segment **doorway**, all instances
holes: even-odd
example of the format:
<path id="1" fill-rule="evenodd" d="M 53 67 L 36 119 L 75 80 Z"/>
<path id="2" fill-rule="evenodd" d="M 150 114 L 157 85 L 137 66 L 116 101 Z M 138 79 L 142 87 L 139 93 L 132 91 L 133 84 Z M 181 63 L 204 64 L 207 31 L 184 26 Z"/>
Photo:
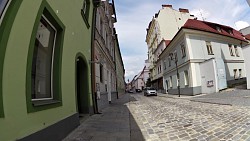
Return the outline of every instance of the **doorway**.
<path id="1" fill-rule="evenodd" d="M 89 91 L 88 78 L 88 69 L 87 65 L 84 61 L 82 57 L 78 57 L 76 60 L 76 95 L 77 101 L 76 99 L 77 107 L 77 112 L 79 113 L 79 117 L 82 118 L 87 115 L 89 114 L 89 99 L 88 95 Z"/>

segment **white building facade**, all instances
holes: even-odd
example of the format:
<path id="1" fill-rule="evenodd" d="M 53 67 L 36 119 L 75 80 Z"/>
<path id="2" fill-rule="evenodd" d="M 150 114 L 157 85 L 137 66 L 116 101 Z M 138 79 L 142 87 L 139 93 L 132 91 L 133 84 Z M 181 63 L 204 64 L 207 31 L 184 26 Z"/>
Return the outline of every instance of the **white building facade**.
<path id="1" fill-rule="evenodd" d="M 158 69 L 159 69 L 157 65 L 162 65 L 157 63 L 158 59 L 158 54 L 160 50 L 156 51 L 160 43 L 161 45 L 162 41 L 164 41 L 171 40 L 178 31 L 185 23 L 188 19 L 194 19 L 195 17 L 189 13 L 188 9 L 184 9 L 180 8 L 179 11 L 173 9 L 172 5 L 162 5 L 162 9 L 157 13 L 155 15 L 152 20 L 149 24 L 147 31 L 146 40 L 148 48 L 148 57 L 151 81 L 153 82 L 154 87 L 161 87 L 163 86 L 158 86 L 162 84 L 162 78 L 160 81 L 158 74 Z"/>
<path id="2" fill-rule="evenodd" d="M 250 70 L 250 61 L 249 59 L 245 59 L 245 62 L 246 72 L 249 72 L 246 74 L 247 78 L 247 89 L 250 89 L 250 72 L 249 74 Z M 245 36 L 245 37 L 248 41 L 249 43 L 250 41 L 250 26 L 248 27 L 247 27 L 239 31 Z M 248 44 L 249 45 L 243 46 L 242 50 L 243 48 L 243 53 L 245 57 L 246 57 L 250 56 L 250 45 Z"/>
<path id="3" fill-rule="evenodd" d="M 242 52 L 242 45 L 246 44 L 246 40 L 242 37 L 240 33 L 230 27 L 213 23 L 205 22 L 197 20 L 193 20 L 189 19 L 186 23 L 175 36 L 160 56 L 160 60 L 164 66 L 163 73 L 163 84 L 167 92 L 171 94 L 194 95 L 202 93 L 212 93 L 224 89 L 237 83 L 241 83 L 246 76 L 243 53 Z"/>

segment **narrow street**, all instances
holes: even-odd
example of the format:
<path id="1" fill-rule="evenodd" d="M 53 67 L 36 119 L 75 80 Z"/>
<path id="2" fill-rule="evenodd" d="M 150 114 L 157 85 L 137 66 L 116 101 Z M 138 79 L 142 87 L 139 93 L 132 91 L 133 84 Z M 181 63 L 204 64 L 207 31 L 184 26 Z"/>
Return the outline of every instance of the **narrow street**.
<path id="1" fill-rule="evenodd" d="M 164 141 L 173 140 L 207 141 L 230 140 L 234 141 L 241 140 L 246 140 L 250 141 L 250 114 L 249 107 L 224 105 L 195 102 L 188 100 L 190 99 L 176 98 L 170 98 L 163 95 L 160 95 L 156 97 L 146 97 L 142 94 L 133 94 L 131 95 L 134 100 L 130 102 L 129 108 L 145 139 L 146 140 L 158 141 L 160 140 Z"/>
<path id="2" fill-rule="evenodd" d="M 250 112 L 248 106 L 223 105 L 191 101 L 192 97 L 172 97 L 167 95 L 161 94 L 157 96 L 151 96 L 149 97 L 143 96 L 143 93 L 135 93 L 124 95 L 102 111 L 102 114 L 98 115 L 93 115 L 86 120 L 74 131 L 67 137 L 64 141 L 111 141 L 169 141 L 225 141 L 250 141 Z"/>

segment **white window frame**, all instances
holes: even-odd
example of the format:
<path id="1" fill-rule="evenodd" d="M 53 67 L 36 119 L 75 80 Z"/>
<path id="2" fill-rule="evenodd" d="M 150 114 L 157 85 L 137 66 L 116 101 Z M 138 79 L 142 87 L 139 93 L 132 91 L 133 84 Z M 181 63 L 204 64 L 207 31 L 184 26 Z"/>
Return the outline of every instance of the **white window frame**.
<path id="1" fill-rule="evenodd" d="M 57 35 L 57 30 L 50 22 L 46 17 L 47 16 L 42 15 L 41 19 L 40 20 L 43 18 L 52 28 L 55 32 L 54 40 L 53 44 L 52 55 L 51 70 L 51 81 L 50 79 L 51 83 L 50 81 L 51 85 L 51 90 L 50 88 L 51 94 L 51 98 L 44 98 L 32 99 L 32 101 L 37 101 L 46 100 L 50 100 L 54 99 L 53 86 L 53 76 L 54 62 L 54 56 L 55 46 Z"/>

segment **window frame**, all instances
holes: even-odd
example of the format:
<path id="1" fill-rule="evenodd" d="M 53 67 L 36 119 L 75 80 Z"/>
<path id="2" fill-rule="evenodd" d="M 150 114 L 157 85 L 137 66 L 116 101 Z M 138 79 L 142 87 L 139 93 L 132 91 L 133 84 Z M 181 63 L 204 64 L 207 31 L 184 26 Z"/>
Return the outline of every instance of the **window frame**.
<path id="1" fill-rule="evenodd" d="M 186 57 L 186 49 L 184 43 L 182 43 L 181 46 L 182 58 Z"/>
<path id="2" fill-rule="evenodd" d="M 208 55 L 214 55 L 211 42 L 210 41 L 206 41 L 205 40 L 206 44 Z"/>
<path id="3" fill-rule="evenodd" d="M 188 71 L 186 69 L 184 72 L 184 82 L 185 86 L 189 86 L 189 80 Z"/>
<path id="4" fill-rule="evenodd" d="M 236 45 L 234 45 L 235 55 L 238 57 L 240 57 L 238 49 L 238 46 Z"/>
<path id="5" fill-rule="evenodd" d="M 172 76 L 170 76 L 169 87 L 171 90 L 173 87 L 172 80 Z"/>
<path id="6" fill-rule="evenodd" d="M 53 83 L 54 79 L 53 81 L 54 66 L 54 60 L 55 54 L 54 56 L 55 47 L 57 36 L 57 30 L 50 22 L 46 17 L 46 16 L 42 14 L 40 21 L 43 19 L 48 23 L 51 28 L 55 31 L 54 36 L 52 51 L 51 58 L 51 62 L 50 67 L 51 65 L 50 74 L 51 74 L 50 79 L 50 93 L 51 97 L 49 98 L 44 98 L 32 99 L 32 101 L 36 101 L 47 100 L 52 100 L 54 98 L 53 87 Z M 34 56 L 34 53 L 33 54 Z"/>
<path id="7" fill-rule="evenodd" d="M 5 54 L 9 37 L 10 36 L 10 32 L 12 28 L 15 18 L 18 12 L 19 8 L 22 3 L 23 2 L 19 0 L 15 1 L 9 0 L 8 5 L 4 7 L 4 12 L 1 17 L 0 26 L 0 31 L 3 31 L 1 32 L 0 33 L 0 118 L 4 118 L 4 113 L 3 96 L 2 98 L 3 93 L 2 89 L 3 79 L 3 67 L 4 63 L 3 63 L 5 58 Z M 2 22 L 3 21 L 5 22 Z"/>
<path id="8" fill-rule="evenodd" d="M 11 4 L 12 0 L 7 0 L 7 1 L 3 7 L 3 9 L 4 10 L 0 11 L 0 25 L 2 23 L 4 16 L 7 10 L 10 5 L 10 2 Z"/>
<path id="9" fill-rule="evenodd" d="M 27 112 L 30 113 L 41 111 L 62 106 L 62 95 L 61 82 L 61 78 L 62 68 L 61 70 L 62 62 L 62 54 L 64 38 L 65 30 L 65 26 L 54 11 L 50 6 L 47 1 L 43 1 L 40 6 L 33 28 L 30 41 L 28 54 L 27 61 L 26 82 L 26 98 Z M 42 18 L 43 14 L 49 22 L 56 28 L 57 32 L 55 47 L 54 53 L 53 62 L 58 62 L 53 64 L 53 95 L 53 99 L 43 100 L 38 100 L 32 101 L 32 75 L 31 77 L 32 69 L 32 65 L 34 52 L 36 37 L 37 32 L 39 24 Z"/>
<path id="10" fill-rule="evenodd" d="M 235 56 L 233 51 L 233 47 L 232 44 L 228 44 L 229 48 L 229 51 L 231 56 Z"/>
<path id="11" fill-rule="evenodd" d="M 88 29 L 90 28 L 89 20 L 90 10 L 90 0 L 83 0 L 83 6 L 82 4 L 81 14 L 84 21 Z"/>
<path id="12" fill-rule="evenodd" d="M 237 69 L 233 69 L 234 77 L 235 80 L 238 79 L 237 73 Z"/>
<path id="13" fill-rule="evenodd" d="M 242 69 L 239 69 L 239 73 L 238 77 L 239 79 L 243 78 L 242 75 Z"/>
<path id="14" fill-rule="evenodd" d="M 169 67 L 171 67 L 171 57 L 169 55 L 168 59 L 169 63 Z"/>

